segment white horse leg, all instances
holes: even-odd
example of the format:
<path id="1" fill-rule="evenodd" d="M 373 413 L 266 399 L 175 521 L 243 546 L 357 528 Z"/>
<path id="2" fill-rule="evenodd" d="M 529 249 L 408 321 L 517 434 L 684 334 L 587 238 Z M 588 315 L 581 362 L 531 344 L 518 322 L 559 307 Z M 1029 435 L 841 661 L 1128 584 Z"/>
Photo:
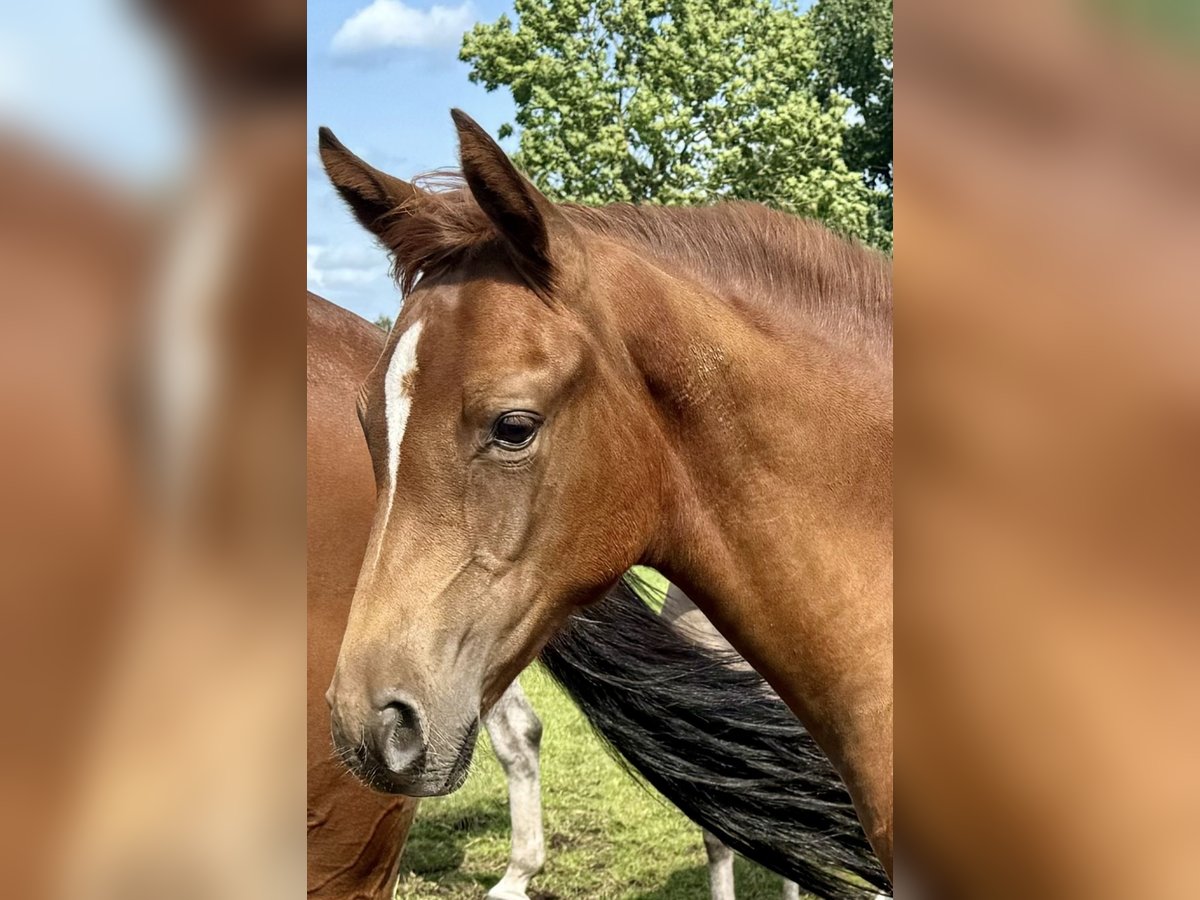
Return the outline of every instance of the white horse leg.
<path id="1" fill-rule="evenodd" d="M 703 830 L 704 845 L 708 859 L 711 900 L 735 900 L 734 879 L 734 852 L 717 838 L 706 830 Z"/>
<path id="2" fill-rule="evenodd" d="M 545 857 L 540 790 L 539 750 L 542 731 L 541 723 L 522 690 L 518 681 L 514 682 L 488 713 L 484 720 L 493 748 L 507 776 L 512 836 L 510 862 L 503 878 L 486 895 L 493 900 L 527 900 L 526 889 L 531 878 L 541 870 Z"/>
<path id="3" fill-rule="evenodd" d="M 799 900 L 800 896 L 798 884 L 784 878 L 782 893 L 783 900 Z"/>

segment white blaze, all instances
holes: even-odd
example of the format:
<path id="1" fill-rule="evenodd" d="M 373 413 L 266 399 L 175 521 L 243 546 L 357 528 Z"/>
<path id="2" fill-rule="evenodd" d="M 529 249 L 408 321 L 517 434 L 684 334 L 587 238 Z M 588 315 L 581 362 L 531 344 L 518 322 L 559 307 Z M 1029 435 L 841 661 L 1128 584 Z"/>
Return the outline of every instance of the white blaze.
<path id="1" fill-rule="evenodd" d="M 397 342 L 385 379 L 385 394 L 388 443 L 388 468 L 391 490 L 395 490 L 401 447 L 412 403 L 408 388 L 417 370 L 417 346 L 423 325 L 419 319 L 403 333 Z"/>
<path id="2" fill-rule="evenodd" d="M 372 555 L 377 565 L 392 508 L 396 487 L 401 448 L 412 403 L 412 397 L 409 389 L 417 371 L 417 345 L 424 325 L 419 319 L 401 335 L 396 344 L 384 379 L 385 414 L 387 430 L 388 477 L 386 501 L 382 517 L 377 521 L 372 540 L 374 545 Z"/>

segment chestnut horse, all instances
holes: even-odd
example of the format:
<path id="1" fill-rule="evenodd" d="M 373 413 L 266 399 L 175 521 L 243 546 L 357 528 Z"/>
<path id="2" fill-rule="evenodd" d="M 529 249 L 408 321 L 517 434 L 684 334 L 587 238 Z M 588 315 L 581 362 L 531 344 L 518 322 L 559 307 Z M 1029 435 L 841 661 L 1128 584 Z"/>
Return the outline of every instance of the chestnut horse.
<path id="1" fill-rule="evenodd" d="M 863 883 L 881 884 L 852 818 L 835 798 L 837 779 L 822 772 L 829 767 L 802 754 L 806 739 L 797 726 L 781 733 L 779 723 L 743 699 L 747 689 L 762 688 L 757 678 L 740 679 L 720 690 L 712 674 L 714 659 L 673 653 L 681 669 L 670 673 L 671 694 L 617 680 L 597 680 L 594 669 L 628 673 L 665 668 L 659 656 L 671 646 L 664 632 L 638 616 L 629 598 L 614 594 L 609 604 L 627 608 L 622 617 L 608 624 L 597 607 L 576 643 L 586 643 L 586 657 L 573 653 L 568 641 L 558 640 L 545 660 L 600 733 L 635 768 L 699 822 L 711 816 L 739 839 L 738 849 L 771 865 L 816 863 L 820 870 L 799 870 L 806 890 L 828 897 L 867 896 L 830 872 L 849 872 Z M 372 793 L 348 777 L 333 756 L 323 692 L 332 672 L 366 541 L 374 498 L 369 455 L 353 410 L 359 384 L 384 348 L 385 332 L 310 292 L 307 297 L 309 631 L 308 718 L 308 897 L 389 899 L 415 801 Z M 483 720 L 508 782 L 513 839 L 510 861 L 504 876 L 487 894 L 496 900 L 524 900 L 530 878 L 541 869 L 545 853 L 541 819 L 538 748 L 541 725 L 516 680 Z M 676 588 L 670 589 L 661 622 L 682 624 L 698 649 L 724 646 L 709 624 Z M 660 736 L 648 742 L 639 736 L 656 733 L 637 718 L 642 705 L 657 722 L 681 708 L 688 724 L 714 737 L 703 750 L 677 720 L 669 730 L 690 765 L 684 768 Z M 733 898 L 732 851 L 706 830 L 705 841 L 713 900 Z M 703 809 L 689 806 L 686 779 L 723 786 Z M 743 761 L 735 782 L 718 762 L 725 754 Z M 815 814 L 805 799 L 820 796 L 819 817 L 808 828 L 794 826 Z M 636 652 L 618 640 L 621 632 L 639 635 Z M 588 689 L 595 683 L 604 693 L 604 706 L 597 705 Z M 797 883 L 787 881 L 782 896 L 798 897 Z M 791 755 L 773 748 L 785 734 Z M 706 718 L 706 703 L 719 709 L 719 718 Z M 698 685 L 694 671 L 707 673 Z"/>
<path id="2" fill-rule="evenodd" d="M 891 283 L 888 259 L 807 222 L 746 203 L 685 210 L 618 206 L 591 209 L 553 204 L 535 189 L 477 123 L 455 110 L 465 188 L 430 192 L 371 168 L 322 129 L 319 147 L 326 172 L 361 223 L 392 253 L 406 303 L 383 356 L 366 381 L 359 405 L 379 488 L 375 516 L 329 695 L 335 738 L 364 780 L 381 790 L 421 797 L 454 791 L 465 778 L 482 711 L 488 709 L 574 611 L 597 600 L 636 562 L 652 565 L 681 587 L 745 659 L 765 676 L 839 770 L 882 866 L 892 868 Z"/>

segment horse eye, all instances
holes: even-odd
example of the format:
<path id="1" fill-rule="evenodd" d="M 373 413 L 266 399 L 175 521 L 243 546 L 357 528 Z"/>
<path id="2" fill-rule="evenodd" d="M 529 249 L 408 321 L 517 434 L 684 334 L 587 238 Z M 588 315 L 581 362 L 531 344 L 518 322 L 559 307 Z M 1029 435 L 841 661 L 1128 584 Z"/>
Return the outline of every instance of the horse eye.
<path id="1" fill-rule="evenodd" d="M 540 422 L 536 417 L 528 413 L 506 413 L 498 418 L 494 423 L 491 437 L 493 442 L 506 449 L 522 449 L 531 443 L 537 432 Z"/>

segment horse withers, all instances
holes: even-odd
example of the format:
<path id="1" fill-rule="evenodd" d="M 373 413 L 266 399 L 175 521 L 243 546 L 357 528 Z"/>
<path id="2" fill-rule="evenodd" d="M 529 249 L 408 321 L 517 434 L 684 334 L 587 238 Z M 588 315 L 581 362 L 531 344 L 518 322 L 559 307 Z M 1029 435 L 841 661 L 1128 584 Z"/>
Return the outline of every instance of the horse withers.
<path id="1" fill-rule="evenodd" d="M 451 191 L 427 191 L 372 168 L 322 130 L 319 148 L 327 173 L 356 216 L 391 252 L 407 301 L 382 358 L 367 380 L 359 408 L 379 487 L 375 518 L 329 695 L 336 738 L 363 779 L 382 790 L 420 796 L 452 792 L 465 778 L 481 715 L 574 611 L 598 599 L 635 562 L 652 565 L 681 587 L 806 725 L 845 780 L 871 842 L 889 873 L 892 859 L 891 283 L 888 259 L 807 222 L 746 203 L 691 209 L 555 206 L 535 189 L 477 124 L 456 111 L 464 186 Z"/>

